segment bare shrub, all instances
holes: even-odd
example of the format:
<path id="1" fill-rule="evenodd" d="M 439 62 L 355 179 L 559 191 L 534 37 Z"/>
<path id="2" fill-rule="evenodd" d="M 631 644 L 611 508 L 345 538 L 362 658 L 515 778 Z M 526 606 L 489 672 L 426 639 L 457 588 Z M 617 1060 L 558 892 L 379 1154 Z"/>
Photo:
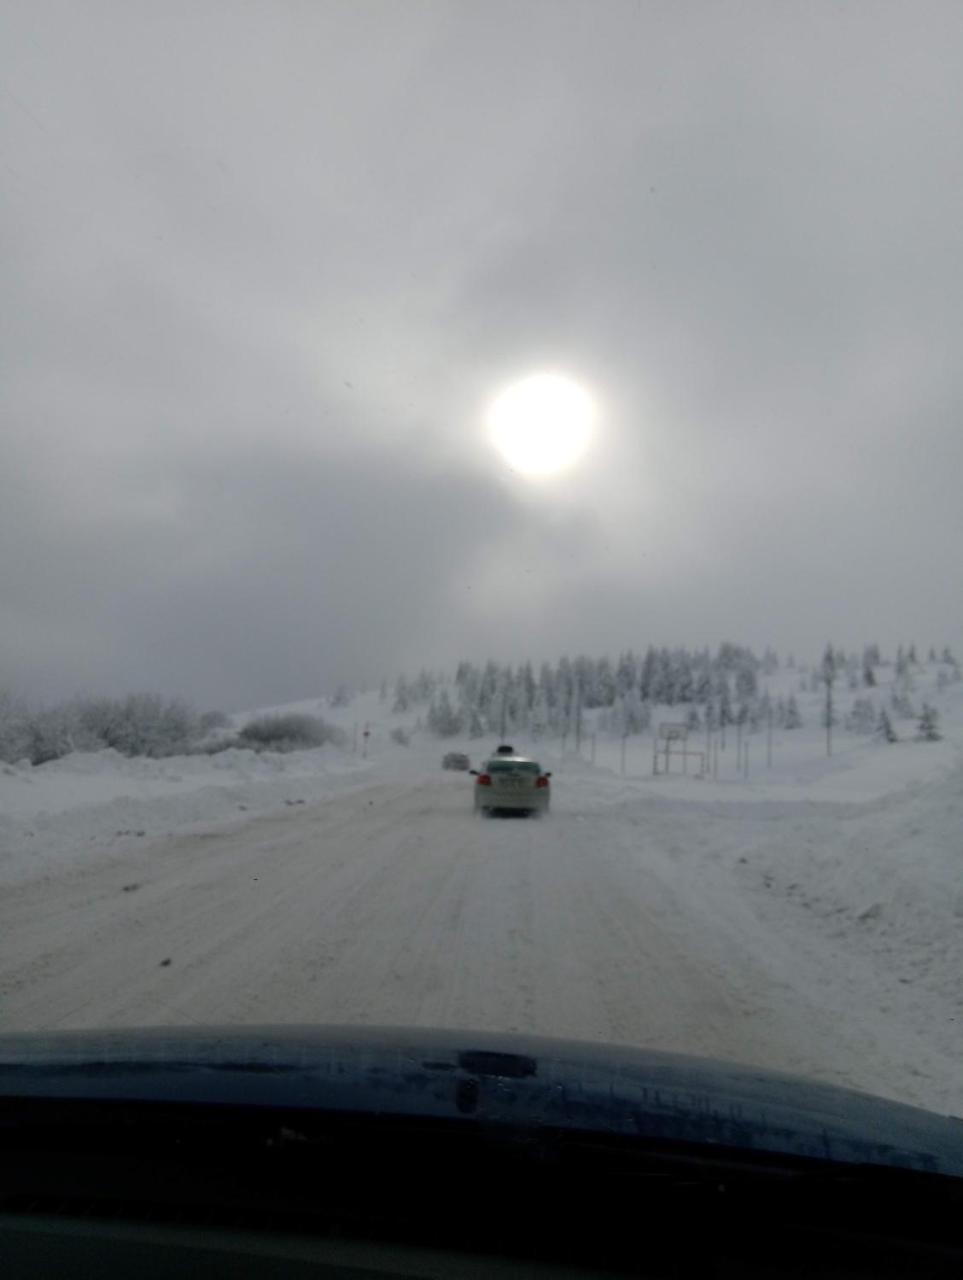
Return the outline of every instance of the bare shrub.
<path id="1" fill-rule="evenodd" d="M 344 732 L 326 723 L 319 717 L 303 714 L 292 713 L 262 716 L 247 723 L 238 734 L 238 744 L 260 750 L 289 751 L 316 748 L 329 742 L 341 745 L 344 739 Z"/>

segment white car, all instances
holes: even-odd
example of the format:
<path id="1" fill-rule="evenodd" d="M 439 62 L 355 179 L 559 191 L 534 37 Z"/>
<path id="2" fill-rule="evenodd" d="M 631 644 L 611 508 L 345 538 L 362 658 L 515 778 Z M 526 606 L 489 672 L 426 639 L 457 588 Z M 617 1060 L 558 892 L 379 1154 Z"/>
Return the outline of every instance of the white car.
<path id="1" fill-rule="evenodd" d="M 549 810 L 551 773 L 543 771 L 538 761 L 516 754 L 508 754 L 502 749 L 484 763 L 480 770 L 470 770 L 475 777 L 474 796 L 474 808 L 477 813 L 488 815 L 499 812 L 525 812 L 537 817 Z"/>

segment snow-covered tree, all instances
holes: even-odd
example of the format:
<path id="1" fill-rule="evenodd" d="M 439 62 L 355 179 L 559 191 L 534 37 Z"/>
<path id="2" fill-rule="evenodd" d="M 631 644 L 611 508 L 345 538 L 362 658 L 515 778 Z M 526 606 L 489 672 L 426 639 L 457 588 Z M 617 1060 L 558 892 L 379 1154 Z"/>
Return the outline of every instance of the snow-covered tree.
<path id="1" fill-rule="evenodd" d="M 890 699 L 891 707 L 895 715 L 902 719 L 916 719 L 916 712 L 908 695 L 904 690 L 894 685 Z"/>
<path id="2" fill-rule="evenodd" d="M 876 729 L 876 736 L 886 743 L 892 744 L 897 742 L 898 738 L 889 716 L 885 709 L 881 709 Z"/>
<path id="3" fill-rule="evenodd" d="M 924 702 L 920 716 L 916 734 L 917 739 L 923 741 L 939 741 L 942 737 L 938 725 L 938 713 L 935 708 Z"/>
<path id="4" fill-rule="evenodd" d="M 784 723 L 784 729 L 791 730 L 801 728 L 803 723 L 795 695 L 791 693 L 786 704 Z"/>
<path id="5" fill-rule="evenodd" d="M 340 683 L 330 700 L 330 706 L 334 708 L 342 708 L 348 706 L 352 699 L 352 694 L 346 685 Z"/>
<path id="6" fill-rule="evenodd" d="M 452 706 L 447 689 L 442 689 L 431 702 L 427 714 L 427 724 L 429 729 L 438 736 L 447 737 L 453 736 L 461 732 L 463 727 L 461 718 Z"/>
<path id="7" fill-rule="evenodd" d="M 701 663 L 694 677 L 692 695 L 693 701 L 699 705 L 707 705 L 712 695 L 712 676 L 709 662 Z"/>
<path id="8" fill-rule="evenodd" d="M 847 719 L 847 727 L 850 731 L 860 734 L 873 734 L 877 721 L 877 715 L 871 698 L 857 697 L 853 703 Z"/>
<path id="9" fill-rule="evenodd" d="M 743 704 L 756 697 L 757 692 L 757 678 L 755 666 L 745 662 L 737 669 L 735 679 L 735 690 L 737 699 Z"/>
<path id="10" fill-rule="evenodd" d="M 639 675 L 638 661 L 632 651 L 627 651 L 619 656 L 615 674 L 616 696 L 624 696 L 628 690 L 637 686 Z"/>
<path id="11" fill-rule="evenodd" d="M 411 702 L 411 699 L 407 682 L 403 676 L 399 676 L 395 685 L 393 707 L 393 712 L 398 713 L 402 713 L 408 710 Z"/>

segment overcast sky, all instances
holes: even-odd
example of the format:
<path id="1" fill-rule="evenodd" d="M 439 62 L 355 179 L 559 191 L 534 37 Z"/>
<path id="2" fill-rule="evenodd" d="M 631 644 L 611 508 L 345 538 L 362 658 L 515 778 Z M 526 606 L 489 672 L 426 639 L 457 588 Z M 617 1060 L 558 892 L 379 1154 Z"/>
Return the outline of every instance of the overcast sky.
<path id="1" fill-rule="evenodd" d="M 148 688 L 231 709 L 302 697 L 464 657 L 512 659 L 731 639 L 812 657 L 826 640 L 960 644 L 963 629 L 963 4 L 802 3 L 333 0 L 4 1 L 0 47 L 3 189 L 0 301 L 0 686 L 34 699 Z M 493 396 L 519 376 L 547 369 L 578 380 L 597 402 L 596 436 L 583 461 L 557 479 L 533 481 L 510 471 L 490 444 L 483 418 Z"/>

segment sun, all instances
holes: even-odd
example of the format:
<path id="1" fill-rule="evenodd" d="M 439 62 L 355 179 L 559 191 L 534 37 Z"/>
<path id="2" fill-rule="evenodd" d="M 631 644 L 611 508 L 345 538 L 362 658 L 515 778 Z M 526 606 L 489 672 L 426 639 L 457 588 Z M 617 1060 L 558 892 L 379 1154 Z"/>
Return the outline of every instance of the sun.
<path id="1" fill-rule="evenodd" d="M 590 443 L 595 415 L 595 408 L 591 398 L 584 388 L 569 378 L 553 373 L 538 373 L 510 385 L 496 397 L 489 408 L 486 421 L 491 442 L 511 468 L 528 477 L 547 477 L 568 469 L 580 459 Z"/>

